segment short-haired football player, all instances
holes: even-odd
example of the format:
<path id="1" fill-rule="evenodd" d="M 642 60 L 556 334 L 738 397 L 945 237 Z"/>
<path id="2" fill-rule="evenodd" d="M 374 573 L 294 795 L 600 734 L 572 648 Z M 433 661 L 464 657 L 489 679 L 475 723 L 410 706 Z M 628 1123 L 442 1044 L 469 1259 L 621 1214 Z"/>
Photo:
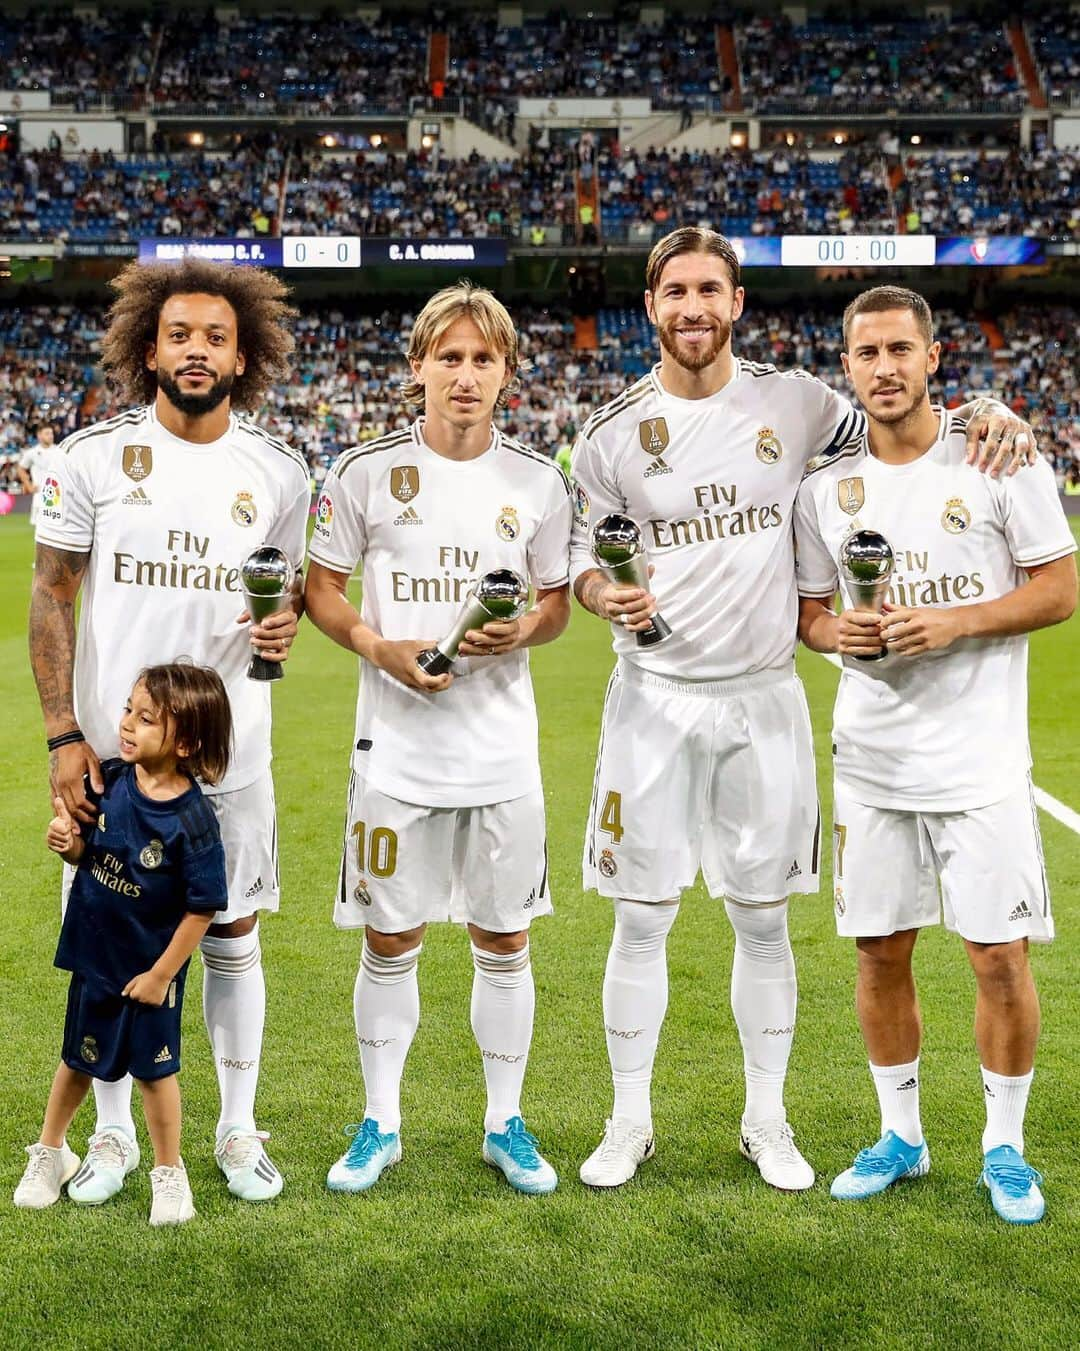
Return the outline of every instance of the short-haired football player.
<path id="1" fill-rule="evenodd" d="M 709 229 L 685 226 L 658 242 L 647 261 L 645 303 L 662 347 L 658 365 L 587 421 L 574 450 L 575 516 L 571 571 L 575 593 L 584 608 L 612 623 L 617 664 L 608 688 L 583 864 L 584 885 L 613 900 L 616 923 L 603 986 L 604 1017 L 615 1102 L 599 1147 L 581 1167 L 582 1180 L 595 1187 L 621 1186 L 654 1151 L 650 1083 L 667 1000 L 666 941 L 684 891 L 702 871 L 710 895 L 723 898 L 736 938 L 730 997 L 743 1049 L 746 1093 L 738 1144 L 768 1183 L 786 1191 L 809 1188 L 815 1174 L 794 1143 L 782 1096 L 796 1017 L 796 979 L 787 921 L 788 896 L 817 889 L 818 809 L 806 696 L 793 668 L 798 616 L 791 521 L 796 491 L 811 456 L 856 444 L 863 420 L 848 401 L 808 374 L 735 358 L 731 335 L 744 307 L 739 258 L 731 242 Z M 650 592 L 609 582 L 589 556 L 591 525 L 614 511 L 641 525 L 654 573 Z M 972 457 L 984 438 L 996 451 L 1029 430 L 998 404 L 968 427 Z M 659 646 L 639 648 L 634 640 L 658 605 L 674 635 Z"/>
<path id="2" fill-rule="evenodd" d="M 812 464 L 799 492 L 796 517 L 801 639 L 815 651 L 842 654 L 844 667 L 834 713 L 834 858 L 836 922 L 839 934 L 855 938 L 858 954 L 857 1009 L 881 1110 L 881 1138 L 831 1184 L 834 1198 L 861 1199 L 930 1169 L 919 1109 L 920 1018 L 911 957 L 920 928 L 940 921 L 963 939 L 976 979 L 975 1039 L 981 1062 L 986 1113 L 982 1178 L 997 1214 L 1012 1223 L 1034 1223 L 1045 1212 L 1039 1174 L 1025 1162 L 1023 1127 L 1041 1015 L 1028 958 L 1028 942 L 1049 942 L 1054 930 L 1031 784 L 1027 716 L 1027 633 L 1068 619 L 1076 605 L 1075 545 L 1046 462 L 997 481 L 966 464 L 967 420 L 931 403 L 927 385 L 940 360 L 929 307 L 917 293 L 888 285 L 862 293 L 845 311 L 843 365 L 869 421 L 858 441 Z M 883 616 L 852 604 L 838 565 L 844 539 L 858 530 L 875 530 L 891 543 L 897 562 Z M 838 590 L 845 608 L 833 610 Z"/>
<path id="3" fill-rule="evenodd" d="M 116 717 L 139 669 L 186 655 L 220 673 L 228 692 L 236 743 L 227 774 L 205 792 L 220 824 L 227 864 L 228 906 L 217 913 L 200 945 L 204 968 L 203 1007 L 222 1099 L 214 1154 L 233 1194 L 248 1201 L 266 1201 L 281 1192 L 282 1177 L 267 1154 L 253 1115 L 267 1002 L 258 929 L 259 911 L 278 909 L 277 831 L 271 765 L 269 685 L 246 678 L 252 646 L 268 661 L 284 661 L 296 632 L 300 601 L 254 626 L 248 624 L 239 571 L 243 558 L 260 544 L 278 545 L 298 568 L 303 560 L 311 488 L 304 456 L 237 413 L 257 411 L 271 382 L 287 373 L 293 315 L 281 280 L 259 269 L 188 258 L 175 264 L 131 265 L 118 274 L 102 350 L 107 376 L 132 408 L 67 437 L 42 490 L 30 618 L 31 659 L 49 741 L 52 788 L 76 822 L 88 825 L 97 813 L 83 782 L 101 792 L 99 758 L 117 754 Z M 116 1193 L 140 1158 L 130 1106 L 131 1079 L 94 1085 L 98 1121 L 82 1169 L 68 1194 L 84 1204 L 100 1204 Z M 77 632 L 74 602 L 83 591 Z"/>
<path id="4" fill-rule="evenodd" d="M 444 920 L 467 924 L 473 956 L 472 1026 L 480 1049 L 487 1089 L 482 1156 L 523 1193 L 549 1193 L 558 1180 L 522 1120 L 520 1098 L 533 1027 L 534 991 L 529 952 L 529 925 L 549 911 L 544 808 L 527 648 L 557 639 L 568 622 L 569 484 L 555 463 L 497 431 L 491 418 L 517 385 L 518 339 L 508 312 L 490 292 L 463 282 L 435 294 L 418 316 L 407 351 L 412 377 L 404 397 L 423 412 L 413 425 L 343 453 L 325 481 L 317 506 L 305 605 L 315 625 L 362 660 L 344 850 L 334 918 L 340 928 L 365 928 L 353 1010 L 367 1105 L 347 1151 L 328 1172 L 333 1190 L 364 1191 L 401 1158 L 400 1081 L 419 1018 L 417 966 L 426 924 Z M 451 628 L 473 583 L 495 568 L 513 568 L 535 587 L 535 606 L 520 618 L 470 630 L 450 673 L 429 676 L 415 659 Z M 359 613 L 347 596 L 347 580 L 363 565 L 363 602 Z"/>

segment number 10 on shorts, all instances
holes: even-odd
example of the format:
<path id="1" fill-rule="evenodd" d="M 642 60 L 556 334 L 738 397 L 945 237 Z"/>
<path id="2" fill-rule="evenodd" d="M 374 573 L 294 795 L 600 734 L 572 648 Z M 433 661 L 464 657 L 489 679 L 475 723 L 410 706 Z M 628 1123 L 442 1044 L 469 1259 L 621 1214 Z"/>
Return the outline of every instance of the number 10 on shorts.
<path id="1" fill-rule="evenodd" d="M 395 831 L 385 827 L 376 827 L 368 833 L 365 821 L 358 821 L 353 824 L 351 833 L 356 839 L 357 862 L 360 871 L 376 878 L 390 877 L 396 869 L 398 838 Z"/>

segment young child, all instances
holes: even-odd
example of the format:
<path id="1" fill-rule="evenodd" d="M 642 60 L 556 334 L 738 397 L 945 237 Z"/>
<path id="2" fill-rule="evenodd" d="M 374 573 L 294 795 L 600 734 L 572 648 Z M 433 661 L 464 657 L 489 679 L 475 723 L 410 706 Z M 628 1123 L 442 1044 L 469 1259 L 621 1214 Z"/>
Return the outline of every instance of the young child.
<path id="1" fill-rule="evenodd" d="M 188 961 L 217 911 L 227 905 L 224 853 L 216 819 L 194 778 L 217 783 L 228 765 L 232 716 L 223 682 L 213 670 L 185 664 L 150 667 L 140 674 L 120 721 L 120 758 L 102 763 L 104 787 L 95 824 L 79 827 L 57 797 L 47 835 L 48 847 L 77 868 L 62 927 L 55 964 L 71 973 L 61 1062 L 54 1077 L 39 1143 L 27 1147 L 30 1160 L 14 1195 L 15 1206 L 40 1209 L 52 1204 L 79 1169 L 79 1157 L 67 1147 L 65 1135 L 94 1078 L 113 1081 L 130 1072 L 139 1084 L 153 1150 L 151 1225 L 182 1223 L 195 1215 L 192 1196 L 179 1150 L 181 1111 L 178 1083 L 182 996 Z"/>

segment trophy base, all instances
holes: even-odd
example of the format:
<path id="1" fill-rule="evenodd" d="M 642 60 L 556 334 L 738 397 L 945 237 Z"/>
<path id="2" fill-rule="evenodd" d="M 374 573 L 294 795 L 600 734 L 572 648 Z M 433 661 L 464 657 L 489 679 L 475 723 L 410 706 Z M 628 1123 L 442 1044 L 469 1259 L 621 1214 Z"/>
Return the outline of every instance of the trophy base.
<path id="1" fill-rule="evenodd" d="M 416 663 L 427 675 L 435 677 L 440 676 L 451 670 L 453 659 L 445 655 L 437 646 L 421 652 L 416 659 Z"/>
<path id="2" fill-rule="evenodd" d="M 648 648 L 660 644 L 672 635 L 672 629 L 658 613 L 653 615 L 649 628 L 638 632 L 636 636 L 636 643 L 638 647 Z"/>
<path id="3" fill-rule="evenodd" d="M 257 681 L 271 681 L 284 678 L 285 673 L 283 664 L 279 662 L 272 662 L 256 655 L 251 660 L 246 673 L 248 678 Z"/>

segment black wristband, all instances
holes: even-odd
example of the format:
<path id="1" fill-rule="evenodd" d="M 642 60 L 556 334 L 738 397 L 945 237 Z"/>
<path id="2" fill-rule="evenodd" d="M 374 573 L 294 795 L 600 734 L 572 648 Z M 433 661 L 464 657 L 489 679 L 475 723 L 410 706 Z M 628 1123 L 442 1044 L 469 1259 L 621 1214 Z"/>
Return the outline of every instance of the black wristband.
<path id="1" fill-rule="evenodd" d="M 84 742 L 86 738 L 80 729 L 73 730 L 47 739 L 47 747 L 50 752 L 54 751 L 64 746 Z"/>

